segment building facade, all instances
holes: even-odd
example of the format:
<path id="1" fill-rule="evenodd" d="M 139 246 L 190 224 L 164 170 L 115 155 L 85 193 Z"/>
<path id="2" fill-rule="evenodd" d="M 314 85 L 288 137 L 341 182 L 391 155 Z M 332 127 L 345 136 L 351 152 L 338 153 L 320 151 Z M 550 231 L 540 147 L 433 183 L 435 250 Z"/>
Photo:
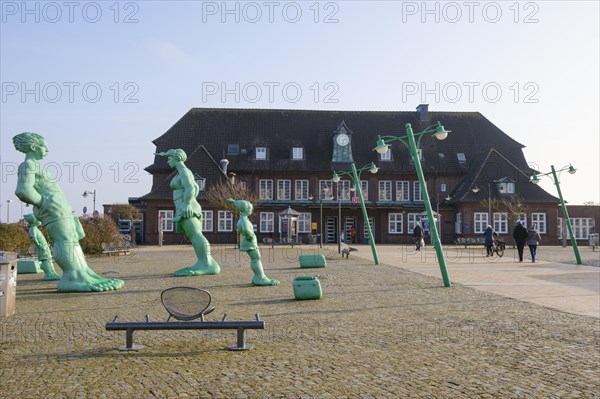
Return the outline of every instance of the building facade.
<path id="1" fill-rule="evenodd" d="M 489 223 L 509 242 L 516 219 L 536 224 L 548 243 L 559 244 L 561 214 L 557 198 L 528 180 L 536 172 L 527 165 L 522 146 L 477 112 L 430 112 L 424 103 L 413 112 L 336 111 L 236 109 L 191 109 L 165 133 L 153 141 L 157 153 L 180 147 L 188 154 L 186 165 L 194 174 L 201 189 L 198 199 L 203 208 L 203 227 L 205 236 L 212 243 L 236 242 L 235 215 L 206 201 L 206 192 L 216 183 L 232 181 L 257 194 L 260 201 L 251 217 L 259 240 L 270 240 L 335 243 L 340 239 L 366 243 L 368 238 L 357 193 L 361 189 L 376 243 L 396 244 L 412 242 L 412 229 L 418 220 L 428 229 L 422 192 L 408 148 L 395 142 L 384 155 L 373 151 L 379 135 L 405 136 L 405 123 L 411 123 L 413 130 L 419 132 L 439 121 L 451 133 L 442 141 L 424 135 L 419 143 L 419 152 L 431 203 L 436 215 L 442 242 L 450 243 L 461 237 L 479 237 Z M 134 201 L 144 216 L 143 236 L 146 243 L 157 244 L 158 224 L 162 223 L 164 243 L 180 243 L 185 239 L 176 233 L 171 220 L 175 212 L 169 183 L 174 175 L 165 158 L 156 156 L 153 164 L 145 168 L 153 177 L 152 190 Z M 350 172 L 352 162 L 359 168 L 374 163 L 380 168 L 376 174 L 365 171 L 360 174 L 360 189 L 347 174 L 337 184 L 332 181 L 333 171 Z M 595 222 L 585 221 L 587 232 Z M 291 216 L 285 214 L 288 208 L 298 213 Z"/>

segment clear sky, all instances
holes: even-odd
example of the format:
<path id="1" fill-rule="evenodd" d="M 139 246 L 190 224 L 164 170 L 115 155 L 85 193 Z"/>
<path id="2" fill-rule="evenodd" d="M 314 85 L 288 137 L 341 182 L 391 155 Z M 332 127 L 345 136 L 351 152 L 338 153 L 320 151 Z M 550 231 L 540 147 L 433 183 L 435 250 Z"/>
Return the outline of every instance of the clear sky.
<path id="1" fill-rule="evenodd" d="M 18 221 L 22 207 L 14 194 L 17 166 L 24 158 L 12 146 L 12 136 L 30 130 L 46 136 L 50 151 L 43 163 L 56 176 L 78 215 L 86 205 L 91 213 L 92 197 L 82 198 L 83 192 L 96 190 L 97 208 L 148 193 L 152 181 L 144 168 L 153 163 L 154 139 L 160 136 L 192 107 L 206 107 L 411 111 L 420 103 L 429 103 L 431 111 L 478 111 L 524 146 L 527 160 L 544 172 L 572 163 L 578 170 L 576 175 L 562 174 L 561 187 L 568 203 L 600 202 L 599 173 L 599 5 L 598 1 L 470 2 L 263 1 L 251 2 L 149 1 L 47 2 L 1 1 L 1 49 L 0 158 L 1 164 L 0 220 L 6 221 L 7 200 L 11 200 L 10 221 Z M 540 184 L 552 194 L 557 195 L 549 177 Z"/>

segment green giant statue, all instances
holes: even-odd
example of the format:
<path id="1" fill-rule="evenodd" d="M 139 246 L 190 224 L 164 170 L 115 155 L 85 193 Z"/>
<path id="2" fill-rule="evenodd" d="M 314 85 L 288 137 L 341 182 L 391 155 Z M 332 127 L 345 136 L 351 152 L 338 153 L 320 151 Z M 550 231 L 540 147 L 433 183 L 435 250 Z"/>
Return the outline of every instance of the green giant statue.
<path id="1" fill-rule="evenodd" d="M 176 232 L 185 234 L 191 242 L 198 260 L 194 265 L 177 270 L 173 275 L 178 276 L 211 275 L 220 273 L 220 268 L 218 264 L 211 255 L 210 244 L 204 236 L 202 232 L 202 210 L 200 205 L 197 200 L 199 192 L 199 187 L 195 180 L 192 172 L 188 169 L 184 163 L 188 157 L 182 149 L 171 149 L 166 152 L 155 153 L 155 155 L 167 157 L 167 162 L 169 166 L 176 169 L 177 173 L 170 183 L 170 186 L 173 191 L 173 199 L 176 209 L 175 216 L 172 220 L 176 227 Z"/>
<path id="2" fill-rule="evenodd" d="M 38 227 L 42 223 L 32 214 L 26 214 L 23 219 L 30 224 L 29 235 L 35 245 L 38 259 L 41 263 L 41 268 L 44 272 L 43 280 L 60 280 L 60 275 L 56 273 L 52 260 L 52 256 L 49 244 L 43 234 Z"/>
<path id="3" fill-rule="evenodd" d="M 241 237 L 240 246 L 240 251 L 246 252 L 249 256 L 251 260 L 250 267 L 254 274 L 251 282 L 255 285 L 265 286 L 276 285 L 280 283 L 278 280 L 268 278 L 264 272 L 259 249 L 254 231 L 253 226 L 248 217 L 253 212 L 253 207 L 250 202 L 243 200 L 234 200 L 228 197 L 227 201 L 233 204 L 240 214 L 239 220 L 237 224 L 237 230 Z"/>
<path id="4" fill-rule="evenodd" d="M 13 137 L 13 142 L 16 149 L 25 154 L 25 161 L 19 165 L 17 187 L 15 193 L 20 200 L 33 206 L 33 214 L 46 228 L 53 246 L 54 259 L 62 270 L 62 275 L 58 283 L 58 291 L 103 291 L 120 289 L 124 284 L 123 280 L 106 278 L 98 275 L 88 266 L 79 242 L 85 235 L 79 219 L 73 215 L 72 209 L 58 183 L 44 172 L 39 161 L 45 157 L 48 151 L 46 141 L 40 134 L 26 132 Z"/>

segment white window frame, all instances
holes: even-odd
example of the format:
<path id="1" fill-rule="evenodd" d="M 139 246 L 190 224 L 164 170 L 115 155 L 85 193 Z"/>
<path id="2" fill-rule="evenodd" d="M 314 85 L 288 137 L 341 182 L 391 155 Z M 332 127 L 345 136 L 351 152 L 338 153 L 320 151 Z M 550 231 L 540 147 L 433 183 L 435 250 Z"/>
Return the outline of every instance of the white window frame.
<path id="1" fill-rule="evenodd" d="M 592 231 L 595 231 L 595 220 L 592 218 L 571 218 L 570 220 L 576 240 L 587 240 Z M 570 240 L 570 236 L 566 237 Z M 564 228 L 566 229 L 568 233 L 568 229 Z"/>
<path id="2" fill-rule="evenodd" d="M 446 192 L 447 190 L 447 185 L 445 183 L 441 183 L 440 188 L 440 192 Z"/>
<path id="3" fill-rule="evenodd" d="M 361 189 L 362 191 L 363 199 L 365 202 L 368 201 L 368 191 L 369 193 L 368 187 L 369 185 L 367 180 L 360 180 Z"/>
<path id="4" fill-rule="evenodd" d="M 351 181 L 349 180 L 341 180 L 336 184 L 338 185 L 337 189 L 338 200 L 345 201 L 350 201 L 351 199 Z"/>
<path id="5" fill-rule="evenodd" d="M 309 180 L 295 180 L 295 186 L 294 195 L 295 200 L 308 200 L 309 198 Z"/>
<path id="6" fill-rule="evenodd" d="M 403 232 L 403 214 L 401 213 L 389 213 L 388 216 L 388 233 L 391 234 L 402 234 Z"/>
<path id="7" fill-rule="evenodd" d="M 311 233 L 312 219 L 312 217 L 311 213 L 300 213 L 297 220 L 297 233 Z"/>
<path id="8" fill-rule="evenodd" d="M 229 232 L 233 231 L 233 213 L 229 211 L 225 211 L 219 210 L 218 213 L 218 232 Z"/>
<path id="9" fill-rule="evenodd" d="M 419 219 L 419 214 L 417 213 L 408 213 L 407 216 L 407 233 L 412 234 L 415 227 Z"/>
<path id="10" fill-rule="evenodd" d="M 212 232 L 214 228 L 213 217 L 213 211 L 211 210 L 204 211 L 203 209 L 202 214 L 202 231 L 205 232 Z"/>
<path id="11" fill-rule="evenodd" d="M 266 160 L 267 158 L 267 147 L 261 146 L 255 148 L 255 156 L 256 160 Z"/>
<path id="12" fill-rule="evenodd" d="M 532 212 L 531 215 L 531 226 L 532 224 L 532 227 L 535 222 L 537 226 L 537 231 L 541 234 L 546 234 L 547 232 L 547 222 L 546 213 L 540 212 Z"/>
<path id="13" fill-rule="evenodd" d="M 383 161 L 390 161 L 392 160 L 391 147 L 388 147 L 387 151 L 385 153 L 381 154 L 380 155 L 380 160 Z"/>
<path id="14" fill-rule="evenodd" d="M 272 200 L 273 198 L 273 180 L 271 179 L 260 179 L 259 182 L 259 200 Z"/>
<path id="15" fill-rule="evenodd" d="M 333 184 L 332 180 L 320 180 L 319 183 L 319 195 L 321 200 L 329 200 L 332 195 L 334 194 L 333 191 Z M 324 190 L 324 188 L 328 188 L 328 194 L 326 197 Z"/>
<path id="16" fill-rule="evenodd" d="M 278 179 L 277 182 L 277 199 L 280 200 L 291 200 L 291 180 L 287 179 Z"/>
<path id="17" fill-rule="evenodd" d="M 173 232 L 174 230 L 174 224 L 172 220 L 174 216 L 174 211 L 172 210 L 159 210 L 158 213 L 159 220 L 161 220 L 160 218 L 162 217 L 162 224 L 163 222 L 162 231 L 165 232 Z"/>
<path id="18" fill-rule="evenodd" d="M 409 202 L 410 200 L 410 182 L 405 180 L 401 180 L 403 181 L 396 181 L 396 201 L 401 202 Z"/>
<path id="19" fill-rule="evenodd" d="M 483 234 L 488 225 L 489 225 L 488 216 L 487 212 L 476 212 L 474 213 L 473 222 L 473 228 L 474 234 Z"/>
<path id="20" fill-rule="evenodd" d="M 413 181 L 413 198 L 414 202 L 424 202 L 423 195 L 420 185 L 420 183 L 417 179 L 416 181 Z"/>
<path id="21" fill-rule="evenodd" d="M 508 234 L 508 214 L 505 212 L 494 212 L 493 215 L 493 228 L 496 233 L 501 234 Z"/>
<path id="22" fill-rule="evenodd" d="M 557 220 L 557 229 L 558 237 L 559 239 L 563 239 L 563 229 L 565 228 L 564 225 L 564 218 L 558 217 Z"/>
<path id="23" fill-rule="evenodd" d="M 392 181 L 386 180 L 380 180 L 378 183 L 379 188 L 378 193 L 378 201 L 387 202 L 393 201 L 392 200 Z"/>
<path id="24" fill-rule="evenodd" d="M 272 212 L 260 212 L 260 232 L 263 233 L 270 233 L 274 232 L 274 213 Z"/>
<path id="25" fill-rule="evenodd" d="M 295 160 L 303 160 L 304 158 L 304 148 L 302 147 L 293 147 L 292 150 L 292 159 Z"/>

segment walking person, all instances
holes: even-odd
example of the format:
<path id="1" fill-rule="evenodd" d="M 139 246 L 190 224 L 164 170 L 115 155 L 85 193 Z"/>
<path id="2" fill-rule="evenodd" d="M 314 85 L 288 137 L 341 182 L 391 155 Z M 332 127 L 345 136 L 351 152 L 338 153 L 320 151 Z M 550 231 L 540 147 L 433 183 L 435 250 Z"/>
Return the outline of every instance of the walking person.
<path id="1" fill-rule="evenodd" d="M 424 231 L 420 223 L 417 222 L 414 228 L 412 233 L 413 237 L 416 247 L 416 251 L 420 251 L 422 246 L 424 245 Z"/>
<path id="2" fill-rule="evenodd" d="M 493 229 L 491 225 L 488 225 L 485 231 L 484 232 L 485 237 L 486 257 L 494 256 L 493 255 L 493 250 L 495 237 L 499 236 L 498 235 Z"/>
<path id="3" fill-rule="evenodd" d="M 523 225 L 521 220 L 518 220 L 513 231 L 513 236 L 516 245 L 519 258 L 519 262 L 523 262 L 523 255 L 524 249 L 528 235 L 527 229 Z"/>
<path id="4" fill-rule="evenodd" d="M 536 224 L 532 224 L 531 228 L 528 228 L 527 232 L 528 234 L 526 240 L 528 247 L 529 247 L 532 261 L 532 263 L 536 263 L 537 248 L 541 240 L 541 236 L 537 230 Z"/>

